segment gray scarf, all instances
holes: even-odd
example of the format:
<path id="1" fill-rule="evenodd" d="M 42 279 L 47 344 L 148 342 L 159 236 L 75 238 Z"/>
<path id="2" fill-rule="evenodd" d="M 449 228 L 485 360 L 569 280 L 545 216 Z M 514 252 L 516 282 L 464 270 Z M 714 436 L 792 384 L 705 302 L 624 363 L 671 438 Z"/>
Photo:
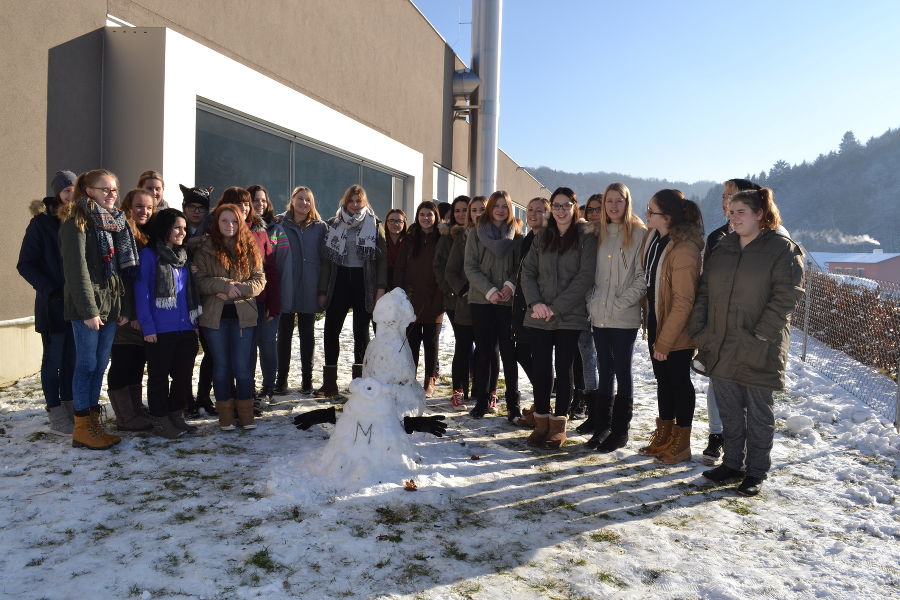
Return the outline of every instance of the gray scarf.
<path id="1" fill-rule="evenodd" d="M 492 254 L 498 258 L 504 257 L 513 248 L 513 240 L 515 236 L 515 229 L 505 222 L 499 228 L 491 223 L 481 223 L 477 225 L 476 232 L 479 240 Z"/>
<path id="2" fill-rule="evenodd" d="M 154 249 L 157 255 L 156 293 L 155 306 L 162 309 L 175 309 L 177 305 L 177 290 L 175 276 L 175 268 L 184 268 L 185 295 L 187 299 L 191 322 L 195 323 L 202 310 L 194 291 L 187 252 L 183 246 L 178 246 L 171 248 L 167 247 L 163 242 L 157 241 Z"/>
<path id="3" fill-rule="evenodd" d="M 339 207 L 327 235 L 325 243 L 327 253 L 333 262 L 340 265 L 345 265 L 348 251 L 347 242 L 350 230 L 356 231 L 356 254 L 363 262 L 377 257 L 377 226 L 374 212 L 371 207 L 367 206 L 354 215 L 349 214 L 343 207 Z"/>

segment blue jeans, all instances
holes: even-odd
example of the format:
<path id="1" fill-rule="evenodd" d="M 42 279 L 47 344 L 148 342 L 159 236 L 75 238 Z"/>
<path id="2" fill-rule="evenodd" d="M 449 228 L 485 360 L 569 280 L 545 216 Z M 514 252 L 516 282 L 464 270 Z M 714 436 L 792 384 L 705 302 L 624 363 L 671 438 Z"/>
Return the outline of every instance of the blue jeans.
<path id="1" fill-rule="evenodd" d="M 578 347 L 582 363 L 583 390 L 596 390 L 598 387 L 598 362 L 596 349 L 592 335 L 590 331 L 582 331 L 579 336 L 578 341 Z M 577 388 L 577 382 L 575 382 Z"/>
<path id="2" fill-rule="evenodd" d="M 64 332 L 41 333 L 43 351 L 41 367 L 41 384 L 48 408 L 59 406 L 61 401 L 72 401 L 72 386 L 73 370 L 75 362 L 75 349 L 72 328 L 68 327 Z"/>
<path id="3" fill-rule="evenodd" d="M 710 434 L 723 434 L 723 423 L 718 408 L 712 379 L 710 379 L 707 391 L 707 399 L 708 417 L 709 421 L 708 426 Z"/>
<path id="4" fill-rule="evenodd" d="M 253 399 L 253 365 L 251 358 L 254 346 L 255 327 L 240 328 L 236 318 L 221 318 L 218 329 L 203 327 L 202 330 L 213 360 L 213 388 L 217 401 L 238 400 Z M 232 388 L 236 392 L 232 396 Z"/>
<path id="5" fill-rule="evenodd" d="M 277 351 L 276 340 L 279 323 L 279 317 L 266 321 L 266 308 L 264 304 L 257 303 L 258 319 L 255 334 L 254 346 L 251 359 L 251 369 L 254 373 L 258 355 L 263 378 L 262 387 L 269 390 L 274 388 L 277 368 Z"/>
<path id="6" fill-rule="evenodd" d="M 596 328 L 592 328 L 594 342 L 597 354 L 597 361 L 599 373 L 599 390 L 602 396 L 612 398 L 614 394 L 614 380 L 617 384 L 617 394 L 622 397 L 633 397 L 632 357 L 638 329 Z"/>
<path id="7" fill-rule="evenodd" d="M 71 322 L 75 347 L 76 358 L 72 381 L 72 398 L 75 411 L 88 411 L 90 407 L 99 405 L 99 396 L 104 373 L 109 361 L 111 348 L 115 337 L 117 326 L 116 321 L 108 321 L 96 331 L 89 328 L 80 320 Z"/>

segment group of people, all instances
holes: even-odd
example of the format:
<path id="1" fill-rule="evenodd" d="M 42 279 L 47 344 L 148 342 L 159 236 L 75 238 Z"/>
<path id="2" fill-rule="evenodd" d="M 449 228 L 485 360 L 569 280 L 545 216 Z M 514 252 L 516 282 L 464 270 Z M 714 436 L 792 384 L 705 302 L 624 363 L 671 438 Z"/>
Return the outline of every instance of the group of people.
<path id="1" fill-rule="evenodd" d="M 399 207 L 377 218 L 361 185 L 348 187 L 333 218 L 322 220 L 309 187 L 295 187 L 286 210 L 278 215 L 264 186 L 228 187 L 213 205 L 211 189 L 182 187 L 182 211 L 167 206 L 162 175 L 148 170 L 120 200 L 118 177 L 103 169 L 84 173 L 58 172 L 51 185 L 54 195 L 34 206 L 17 268 L 36 290 L 35 318 L 44 346 L 41 376 L 52 429 L 72 435 L 72 445 L 103 450 L 121 441 L 100 422 L 99 393 L 109 360 L 108 393 L 120 431 L 151 431 L 170 440 L 197 430 L 187 421 L 203 412 L 217 416 L 221 430 L 251 429 L 265 404 L 288 390 L 293 332 L 297 327 L 301 361 L 300 393 L 326 400 L 338 394 L 339 336 L 348 313 L 353 312 L 353 378 L 360 377 L 375 303 L 387 291 L 400 286 L 416 311 L 406 336 L 417 366 L 422 355 L 425 396 L 433 396 L 440 370 L 438 347 L 445 312 L 456 343 L 451 366 L 452 406 L 478 419 L 498 411 L 498 384 L 502 365 L 507 420 L 529 429 L 528 446 L 558 449 L 566 440 L 569 419 L 584 419 L 577 429 L 589 448 L 606 454 L 627 445 L 633 409 L 632 358 L 638 331 L 645 328 L 657 388 L 658 416 L 651 440 L 638 451 L 669 465 L 689 460 L 695 394 L 690 369 L 709 375 L 710 437 L 704 456 L 713 464 L 724 448 L 723 464 L 703 474 L 714 482 L 743 479 L 737 491 L 753 496 L 766 476 L 774 433 L 772 392 L 783 387 L 790 315 L 802 291 L 802 252 L 783 229 L 772 191 L 741 179 L 725 182 L 722 208 L 728 221 L 705 240 L 700 209 L 677 190 L 662 189 L 649 200 L 644 221 L 637 216 L 628 187 L 615 182 L 580 206 L 576 194 L 566 186 L 527 202 L 525 224 L 516 218 L 511 196 L 505 191 L 444 203 L 420 202 L 410 225 Z M 321 386 L 313 389 L 314 322 L 318 313 L 325 312 Z M 533 386 L 533 407 L 520 407 L 519 366 Z M 199 343 L 205 349 L 195 394 L 191 382 Z M 147 408 L 143 406 L 142 376 L 147 366 Z M 257 358 L 262 376 L 261 389 L 254 389 Z"/>

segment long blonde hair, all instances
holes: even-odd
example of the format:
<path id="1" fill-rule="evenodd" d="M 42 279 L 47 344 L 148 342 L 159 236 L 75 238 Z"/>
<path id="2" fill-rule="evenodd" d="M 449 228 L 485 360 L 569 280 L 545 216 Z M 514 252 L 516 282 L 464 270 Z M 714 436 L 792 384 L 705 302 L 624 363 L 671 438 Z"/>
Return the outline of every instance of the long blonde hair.
<path id="1" fill-rule="evenodd" d="M 137 188 L 128 192 L 122 200 L 120 209 L 125 213 L 127 221 L 137 242 L 142 246 L 146 246 L 149 241 L 149 236 L 134 220 L 132 214 L 132 208 L 135 198 L 141 195 L 148 196 L 151 200 L 151 216 L 155 216 L 157 212 L 156 209 L 155 199 L 152 193 L 142 188 Z"/>
<path id="2" fill-rule="evenodd" d="M 89 205 L 95 202 L 86 192 L 87 188 L 92 186 L 96 181 L 102 177 L 109 177 L 115 180 L 118 188 L 118 177 L 111 171 L 104 169 L 96 169 L 79 174 L 76 181 L 72 197 L 73 201 L 66 204 L 60 207 L 58 214 L 60 221 L 65 221 L 74 218 L 76 227 L 83 232 L 89 219 L 89 217 L 79 205 L 78 199 L 86 197 Z"/>
<path id="3" fill-rule="evenodd" d="M 607 226 L 610 222 L 605 206 L 607 196 L 610 191 L 615 191 L 619 193 L 625 201 L 625 214 L 623 220 L 623 224 L 624 233 L 623 240 L 626 247 L 631 245 L 633 233 L 635 228 L 644 228 L 645 224 L 632 210 L 632 197 L 629 189 L 624 183 L 616 182 L 607 186 L 602 196 L 601 205 L 602 210 L 598 230 L 598 246 L 603 243 L 608 233 Z"/>
<path id="4" fill-rule="evenodd" d="M 313 192 L 309 187 L 303 186 L 298 186 L 293 189 L 290 197 L 287 209 L 292 219 L 296 222 L 293 206 L 293 199 L 300 191 L 305 192 L 310 204 L 310 208 L 306 218 L 303 222 L 298 224 L 302 225 L 314 221 L 321 221 L 321 217 L 317 211 L 315 204 L 315 198 Z"/>

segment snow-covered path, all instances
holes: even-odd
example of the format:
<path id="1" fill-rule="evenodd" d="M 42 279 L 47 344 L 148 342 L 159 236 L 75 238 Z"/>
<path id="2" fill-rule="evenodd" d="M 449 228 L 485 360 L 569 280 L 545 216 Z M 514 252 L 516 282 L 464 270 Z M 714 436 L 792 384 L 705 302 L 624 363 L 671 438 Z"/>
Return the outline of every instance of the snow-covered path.
<path id="1" fill-rule="evenodd" d="M 705 467 L 698 461 L 667 468 L 635 453 L 636 445 L 649 434 L 655 414 L 654 386 L 645 344 L 636 349 L 636 405 L 632 443 L 610 456 L 583 450 L 578 436 L 556 452 L 537 452 L 524 446 L 525 431 L 509 426 L 502 416 L 477 421 L 450 409 L 447 385 L 429 403 L 432 412 L 448 415 L 449 436 L 439 439 L 415 433 L 422 460 L 417 492 L 405 492 L 399 480 L 350 494 L 323 489 L 307 473 L 327 440 L 329 425 L 298 433 L 288 416 L 321 405 L 297 395 L 287 396 L 249 433 L 220 434 L 210 418 L 195 435 L 175 442 L 131 434 L 110 453 L 73 450 L 67 440 L 47 435 L 38 378 L 33 377 L 0 391 L 0 597 L 5 598 L 414 598 L 884 598 L 900 596 L 900 437 L 844 391 L 795 360 L 790 363 L 788 393 L 779 396 L 773 469 L 759 498 L 741 499 L 728 487 L 708 488 L 698 478 Z M 700 379 L 693 447 L 697 456 L 705 443 L 705 380 Z M 784 424 L 791 416 L 808 416 L 813 427 L 795 433 Z M 448 373 L 452 336 L 442 335 L 443 370 Z M 349 383 L 349 365 L 341 366 L 341 383 Z"/>

